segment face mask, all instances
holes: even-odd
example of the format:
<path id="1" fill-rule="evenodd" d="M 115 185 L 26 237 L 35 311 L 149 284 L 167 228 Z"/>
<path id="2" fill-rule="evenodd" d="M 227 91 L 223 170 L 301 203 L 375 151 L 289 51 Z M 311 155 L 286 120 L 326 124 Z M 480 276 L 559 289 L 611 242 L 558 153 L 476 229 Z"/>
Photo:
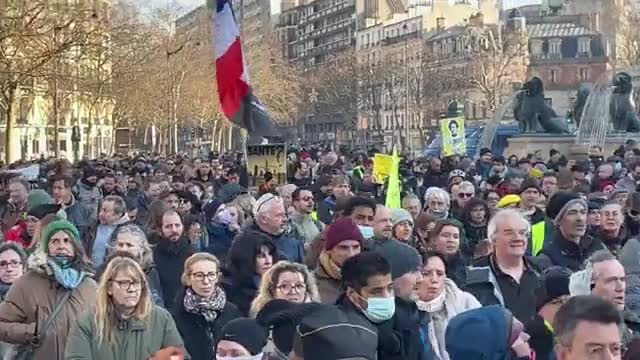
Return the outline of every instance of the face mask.
<path id="1" fill-rule="evenodd" d="M 363 237 L 366 239 L 372 238 L 374 235 L 374 231 L 372 227 L 368 226 L 358 226 L 359 229 Z"/>
<path id="2" fill-rule="evenodd" d="M 228 356 L 216 356 L 216 360 L 261 360 L 263 357 L 263 353 L 259 353 L 259 354 L 251 356 L 232 357 Z"/>
<path id="3" fill-rule="evenodd" d="M 448 214 L 448 211 L 432 211 L 431 214 L 438 220 L 447 218 Z"/>
<path id="4" fill-rule="evenodd" d="M 395 312 L 395 299 L 393 296 L 388 298 L 372 298 L 366 299 L 367 303 L 367 309 L 363 311 L 364 315 L 372 322 L 377 324 L 388 320 L 392 318 Z"/>

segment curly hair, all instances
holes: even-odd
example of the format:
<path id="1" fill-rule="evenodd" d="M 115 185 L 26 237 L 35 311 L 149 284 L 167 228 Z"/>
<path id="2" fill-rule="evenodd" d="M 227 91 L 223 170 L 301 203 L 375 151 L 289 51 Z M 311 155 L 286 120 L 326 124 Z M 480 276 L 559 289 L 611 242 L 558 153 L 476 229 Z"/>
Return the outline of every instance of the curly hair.
<path id="1" fill-rule="evenodd" d="M 262 279 L 258 293 L 251 305 L 250 314 L 254 318 L 270 300 L 274 300 L 275 287 L 281 274 L 287 272 L 298 273 L 302 275 L 306 286 L 306 302 L 319 302 L 320 300 L 318 289 L 315 277 L 308 269 L 305 265 L 286 261 L 280 261 L 271 267 L 268 271 L 263 274 Z"/>

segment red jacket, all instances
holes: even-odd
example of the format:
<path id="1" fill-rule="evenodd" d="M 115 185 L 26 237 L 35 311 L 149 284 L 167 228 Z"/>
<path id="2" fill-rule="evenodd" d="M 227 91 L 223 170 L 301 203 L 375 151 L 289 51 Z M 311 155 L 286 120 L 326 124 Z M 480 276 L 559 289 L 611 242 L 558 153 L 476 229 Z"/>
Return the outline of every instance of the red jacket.
<path id="1" fill-rule="evenodd" d="M 21 245 L 25 249 L 30 246 L 30 240 L 27 235 L 26 224 L 24 221 L 19 221 L 18 224 L 10 228 L 10 230 L 5 233 L 5 241 L 13 242 Z"/>

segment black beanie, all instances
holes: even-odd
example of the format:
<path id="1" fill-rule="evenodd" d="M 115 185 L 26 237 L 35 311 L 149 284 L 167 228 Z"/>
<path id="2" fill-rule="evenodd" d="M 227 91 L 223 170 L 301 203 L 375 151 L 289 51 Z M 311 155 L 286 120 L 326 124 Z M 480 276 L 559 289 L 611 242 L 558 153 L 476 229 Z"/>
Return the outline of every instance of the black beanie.
<path id="1" fill-rule="evenodd" d="M 537 180 L 529 177 L 522 182 L 520 189 L 519 194 L 521 194 L 527 190 L 527 189 L 534 188 L 540 193 L 542 193 L 542 192 Z"/>
<path id="2" fill-rule="evenodd" d="M 87 166 L 83 168 L 82 177 L 84 179 L 86 179 L 93 176 L 97 176 L 97 172 L 95 168 L 91 166 Z"/>
<path id="3" fill-rule="evenodd" d="M 569 201 L 581 198 L 576 194 L 565 192 L 558 192 L 552 196 L 546 208 L 546 213 L 549 219 L 555 220 L 558 215 L 562 209 Z"/>
<path id="4" fill-rule="evenodd" d="M 225 340 L 235 342 L 241 345 L 253 355 L 256 355 L 262 352 L 267 342 L 268 335 L 266 329 L 260 326 L 256 320 L 247 318 L 239 318 L 231 321 L 222 328 L 221 333 L 222 334 L 218 340 Z"/>
<path id="5" fill-rule="evenodd" d="M 539 286 L 535 289 L 536 311 L 538 311 L 546 304 L 564 295 L 569 295 L 569 284 L 571 273 L 570 269 L 558 266 L 554 266 L 545 270 L 539 279 Z"/>
<path id="6" fill-rule="evenodd" d="M 488 153 L 492 154 L 492 153 L 491 149 L 485 147 L 480 150 L 480 156 L 483 156 Z"/>

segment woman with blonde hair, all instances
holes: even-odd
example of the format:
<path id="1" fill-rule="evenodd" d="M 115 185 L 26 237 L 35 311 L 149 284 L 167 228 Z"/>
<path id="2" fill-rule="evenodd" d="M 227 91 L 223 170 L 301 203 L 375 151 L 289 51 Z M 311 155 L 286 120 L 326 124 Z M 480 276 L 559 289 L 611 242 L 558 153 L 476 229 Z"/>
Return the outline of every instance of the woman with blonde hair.
<path id="1" fill-rule="evenodd" d="M 182 347 L 183 343 L 171 315 L 159 306 L 153 304 L 145 274 L 139 264 L 130 258 L 116 257 L 109 262 L 98 287 L 96 305 L 79 319 L 72 329 L 68 341 L 65 354 L 65 360 L 91 359 L 95 360 L 148 359 L 158 350 L 168 347 Z"/>
<path id="2" fill-rule="evenodd" d="M 305 265 L 286 261 L 280 261 L 271 267 L 268 271 L 263 274 L 259 291 L 251 306 L 250 313 L 251 317 L 255 317 L 269 301 L 277 299 L 287 300 L 295 303 L 316 302 L 320 301 L 317 284 L 314 276 Z"/>
<path id="3" fill-rule="evenodd" d="M 118 227 L 112 236 L 112 241 L 108 248 L 107 260 L 101 267 L 96 270 L 96 279 L 100 279 L 104 271 L 109 260 L 118 256 L 125 256 L 134 259 L 141 267 L 146 276 L 149 286 L 153 303 L 160 306 L 164 307 L 163 295 L 159 275 L 155 267 L 152 250 L 145 233 L 136 225 L 131 224 Z"/>
<path id="4" fill-rule="evenodd" d="M 235 305 L 227 301 L 227 295 L 220 285 L 221 275 L 220 262 L 216 257 L 208 253 L 196 253 L 187 258 L 184 264 L 184 271 L 181 278 L 184 288 L 172 313 L 179 331 L 185 341 L 185 345 L 193 360 L 210 360 L 215 358 L 215 347 L 217 339 L 221 336 L 222 327 L 232 320 L 242 316 L 240 312 Z"/>

